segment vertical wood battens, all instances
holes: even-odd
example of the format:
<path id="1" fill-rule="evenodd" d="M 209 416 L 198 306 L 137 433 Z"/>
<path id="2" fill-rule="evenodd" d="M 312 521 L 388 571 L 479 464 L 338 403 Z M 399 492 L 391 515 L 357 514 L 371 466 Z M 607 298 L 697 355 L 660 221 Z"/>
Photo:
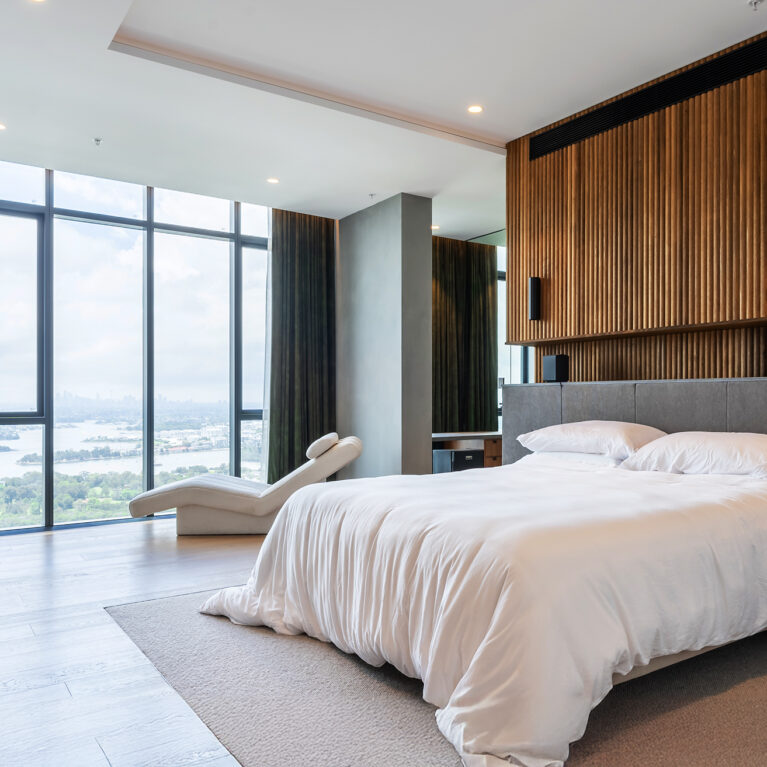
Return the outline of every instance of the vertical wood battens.
<path id="1" fill-rule="evenodd" d="M 609 378 L 766 375 L 764 353 L 767 346 L 767 327 L 747 327 L 589 340 L 560 340 L 580 336 L 622 334 L 667 328 L 767 319 L 767 71 L 762 71 L 530 161 L 528 136 L 508 144 L 508 207 L 507 330 L 510 343 L 539 343 L 536 354 L 570 353 L 573 380 L 602 380 Z M 542 277 L 542 320 L 527 320 L 527 278 Z"/>
<path id="2" fill-rule="evenodd" d="M 758 327 L 672 334 L 661 336 L 636 337 L 544 344 L 536 347 L 536 370 L 540 371 L 543 354 L 569 354 L 571 380 L 578 381 L 692 378 L 707 377 L 727 378 L 734 377 L 767 376 L 767 328 Z"/>

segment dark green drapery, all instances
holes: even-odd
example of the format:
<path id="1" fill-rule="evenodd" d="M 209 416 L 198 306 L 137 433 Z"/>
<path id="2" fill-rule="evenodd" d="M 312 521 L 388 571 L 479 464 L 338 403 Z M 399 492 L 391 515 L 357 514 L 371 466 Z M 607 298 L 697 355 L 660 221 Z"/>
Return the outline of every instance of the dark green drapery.
<path id="1" fill-rule="evenodd" d="M 268 482 L 272 483 L 304 462 L 307 446 L 322 435 L 335 429 L 336 408 L 335 361 L 335 220 L 274 209 L 272 226 L 271 283 L 271 353 Z"/>
<path id="2" fill-rule="evenodd" d="M 432 308 L 433 370 L 432 429 L 437 432 L 497 430 L 497 403 L 498 350 L 497 343 L 497 260 L 495 247 L 433 236 L 433 304 Z"/>

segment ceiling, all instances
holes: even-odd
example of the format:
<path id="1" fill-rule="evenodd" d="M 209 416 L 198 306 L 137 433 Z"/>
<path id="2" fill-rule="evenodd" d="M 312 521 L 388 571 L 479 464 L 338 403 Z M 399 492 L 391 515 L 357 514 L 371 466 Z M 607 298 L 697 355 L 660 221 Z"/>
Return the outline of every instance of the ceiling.
<path id="1" fill-rule="evenodd" d="M 642 0 L 636 3 L 607 0 L 392 0 L 374 3 L 339 0 L 281 0 L 277 3 L 243 0 L 134 0 L 117 37 L 183 56 L 190 56 L 335 98 L 502 145 L 508 141 L 767 29 L 767 8 L 755 13 L 744 0 Z M 468 114 L 466 108 L 473 103 L 486 107 L 481 115 Z"/>
<path id="2" fill-rule="evenodd" d="M 475 0 L 471 4 L 430 0 L 389 0 L 385 3 L 230 0 L 4 0 L 0 33 L 0 121 L 8 126 L 0 135 L 1 159 L 259 203 L 338 218 L 401 191 L 433 197 L 433 219 L 445 236 L 472 238 L 504 227 L 504 142 L 766 29 L 767 8 L 753 13 L 744 0 L 645 0 L 637 4 L 600 0 Z M 485 106 L 482 115 L 469 115 L 465 108 L 474 102 Z M 280 178 L 278 186 L 265 183 L 271 175 Z"/>

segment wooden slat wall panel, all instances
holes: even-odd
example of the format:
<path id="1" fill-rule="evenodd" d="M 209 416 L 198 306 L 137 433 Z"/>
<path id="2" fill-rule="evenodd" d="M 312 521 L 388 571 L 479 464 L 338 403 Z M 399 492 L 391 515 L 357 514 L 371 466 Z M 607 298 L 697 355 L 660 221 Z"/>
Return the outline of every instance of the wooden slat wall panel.
<path id="1" fill-rule="evenodd" d="M 579 381 L 693 378 L 712 377 L 717 378 L 767 376 L 767 328 L 759 327 L 671 334 L 657 336 L 565 342 L 536 346 L 536 370 L 540 382 L 541 356 L 549 354 L 570 354 L 570 380 Z"/>
<path id="2" fill-rule="evenodd" d="M 764 330 L 756 327 L 689 333 L 689 326 L 767 321 L 767 71 L 764 71 L 529 162 L 529 136 L 509 143 L 507 160 L 508 238 L 508 338 L 511 343 L 543 344 L 542 350 L 567 347 L 574 378 L 658 377 L 651 370 L 703 375 L 753 375 L 745 371 L 762 363 L 749 358 L 763 340 Z M 527 277 L 542 277 L 542 321 L 527 320 Z M 588 341 L 589 337 L 652 332 L 661 328 L 673 335 Z M 587 362 L 586 350 L 600 355 L 600 362 Z M 628 367 L 635 371 L 629 377 L 617 374 Z M 674 336 L 673 327 L 685 325 L 684 332 Z M 620 369 L 608 370 L 613 361 Z"/>

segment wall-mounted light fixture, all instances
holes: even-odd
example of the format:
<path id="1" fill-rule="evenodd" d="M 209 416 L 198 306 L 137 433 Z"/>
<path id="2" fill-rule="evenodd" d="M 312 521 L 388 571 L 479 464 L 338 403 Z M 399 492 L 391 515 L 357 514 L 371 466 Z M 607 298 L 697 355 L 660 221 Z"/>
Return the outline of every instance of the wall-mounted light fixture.
<path id="1" fill-rule="evenodd" d="M 529 320 L 541 320 L 541 279 L 538 277 L 529 277 L 528 282 L 528 300 Z"/>

